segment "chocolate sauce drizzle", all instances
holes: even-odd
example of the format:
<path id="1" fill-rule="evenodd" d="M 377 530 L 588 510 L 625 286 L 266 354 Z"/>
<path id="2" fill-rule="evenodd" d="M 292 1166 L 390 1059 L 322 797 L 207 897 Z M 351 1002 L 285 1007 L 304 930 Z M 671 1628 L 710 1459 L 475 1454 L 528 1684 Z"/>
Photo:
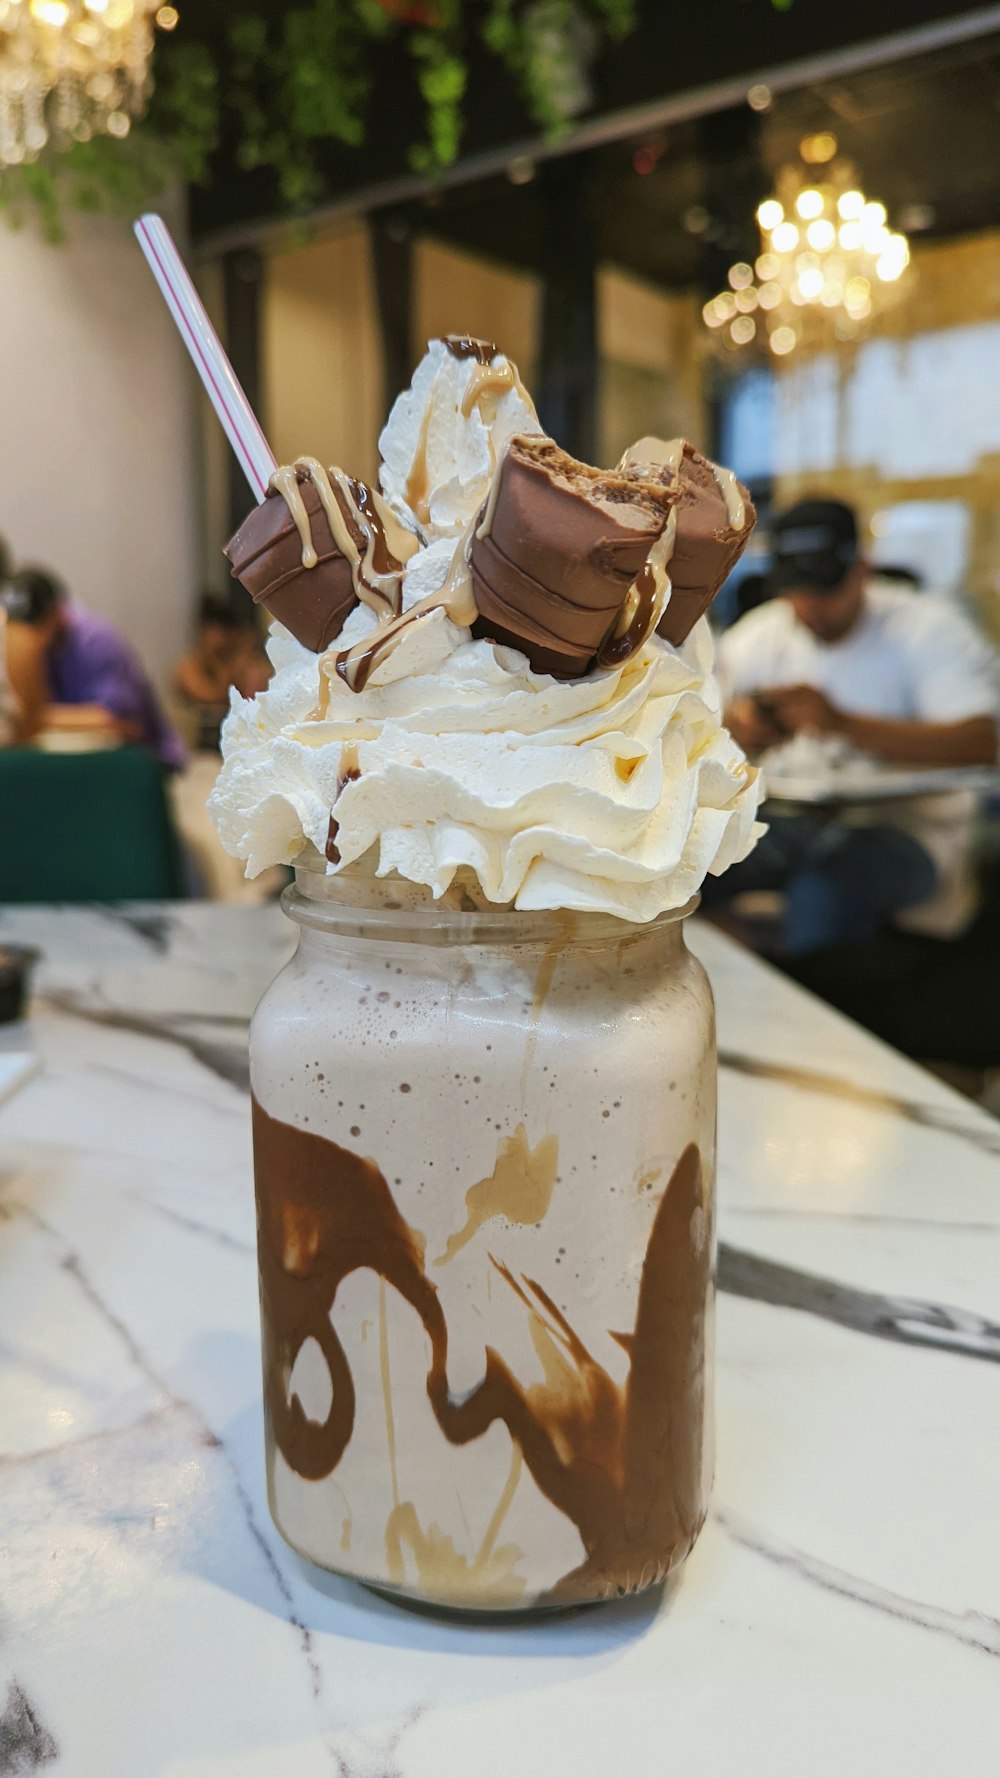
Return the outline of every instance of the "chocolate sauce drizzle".
<path id="1" fill-rule="evenodd" d="M 346 743 L 342 750 L 336 790 L 334 801 L 338 800 L 347 784 L 358 781 L 361 776 L 356 743 Z M 341 854 L 337 842 L 340 825 L 335 815 L 331 812 L 325 846 L 325 856 L 330 863 L 336 865 L 341 862 Z"/>
<path id="2" fill-rule="evenodd" d="M 495 343 L 466 335 L 445 335 L 437 336 L 454 358 L 461 360 L 473 358 L 482 366 L 489 366 L 499 349 Z"/>
<path id="3" fill-rule="evenodd" d="M 656 1213 L 642 1269 L 633 1332 L 614 1335 L 629 1357 L 627 1381 L 619 1385 L 587 1349 L 543 1285 L 492 1261 L 559 1359 L 542 1383 L 523 1386 L 494 1349 L 487 1347 L 484 1378 L 472 1391 L 454 1399 L 447 1383 L 448 1331 L 437 1290 L 428 1275 L 423 1239 L 405 1221 L 378 1166 L 328 1139 L 273 1118 L 254 1099 L 253 1119 L 261 1278 L 265 1411 L 275 1443 L 294 1472 L 315 1481 L 333 1473 L 351 1440 L 357 1407 L 354 1379 L 330 1314 L 341 1282 L 356 1269 L 370 1268 L 414 1307 L 430 1339 L 427 1397 L 445 1440 L 457 1446 L 481 1437 L 497 1419 L 505 1424 L 539 1490 L 578 1527 L 586 1558 L 546 1596 L 554 1603 L 612 1596 L 653 1584 L 686 1556 L 705 1516 L 701 1473 L 704 1424 L 705 1313 L 711 1285 L 711 1230 L 700 1156 L 692 1144 L 683 1153 Z M 312 1335 L 328 1365 L 333 1396 L 325 1422 L 310 1421 L 288 1385 L 299 1348 Z"/>

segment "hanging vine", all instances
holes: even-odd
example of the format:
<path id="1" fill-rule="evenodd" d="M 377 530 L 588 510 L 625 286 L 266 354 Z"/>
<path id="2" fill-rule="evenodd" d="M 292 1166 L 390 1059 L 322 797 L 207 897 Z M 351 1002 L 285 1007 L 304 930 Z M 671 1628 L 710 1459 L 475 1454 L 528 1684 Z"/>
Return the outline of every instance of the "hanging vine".
<path id="1" fill-rule="evenodd" d="M 551 138 L 592 102 L 590 71 L 602 51 L 628 37 L 638 24 L 639 0 L 300 0 L 288 7 L 245 6 L 212 44 L 188 33 L 186 9 L 177 32 L 157 42 L 154 93 L 145 120 L 123 141 L 100 137 L 0 174 L 0 203 L 15 224 L 33 206 L 53 239 L 59 235 L 61 207 L 106 208 L 134 214 L 175 176 L 196 183 L 209 177 L 213 153 L 223 138 L 236 137 L 238 165 L 272 174 L 282 203 L 293 211 L 323 197 L 322 148 L 331 141 L 359 150 L 366 141 L 379 47 L 395 42 L 404 50 L 423 109 L 423 130 L 408 152 L 412 167 L 429 175 L 453 163 L 462 148 L 470 53 L 477 41 L 512 77 L 532 121 Z M 768 0 L 782 10 L 791 0 Z"/>

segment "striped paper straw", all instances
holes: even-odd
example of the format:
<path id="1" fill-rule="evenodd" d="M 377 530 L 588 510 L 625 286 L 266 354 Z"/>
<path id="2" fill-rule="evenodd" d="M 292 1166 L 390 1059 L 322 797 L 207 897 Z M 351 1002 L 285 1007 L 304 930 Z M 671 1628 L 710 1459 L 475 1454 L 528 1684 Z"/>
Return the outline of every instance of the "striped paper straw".
<path id="1" fill-rule="evenodd" d="M 258 502 L 264 500 L 276 461 L 227 357 L 165 223 L 157 214 L 145 214 L 134 224 L 134 232 L 235 453 Z"/>

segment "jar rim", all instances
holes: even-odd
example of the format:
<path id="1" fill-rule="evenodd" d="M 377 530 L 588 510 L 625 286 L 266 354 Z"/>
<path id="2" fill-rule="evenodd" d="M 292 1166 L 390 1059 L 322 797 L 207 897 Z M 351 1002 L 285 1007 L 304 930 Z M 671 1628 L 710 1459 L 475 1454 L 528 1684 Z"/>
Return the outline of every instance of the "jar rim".
<path id="1" fill-rule="evenodd" d="M 435 903 L 414 907 L 386 904 L 387 882 L 374 876 L 351 878 L 359 892 L 367 891 L 376 905 L 345 899 L 334 875 L 298 866 L 294 882 L 283 891 L 280 902 L 285 913 L 300 926 L 323 932 L 349 931 L 351 937 L 371 939 L 390 938 L 435 944 L 522 946 L 550 944 L 557 940 L 561 945 L 597 943 L 639 936 L 680 924 L 696 910 L 701 898 L 697 893 L 682 906 L 665 910 L 648 921 L 630 921 L 609 913 L 561 909 L 519 910 L 515 908 L 460 909 Z"/>

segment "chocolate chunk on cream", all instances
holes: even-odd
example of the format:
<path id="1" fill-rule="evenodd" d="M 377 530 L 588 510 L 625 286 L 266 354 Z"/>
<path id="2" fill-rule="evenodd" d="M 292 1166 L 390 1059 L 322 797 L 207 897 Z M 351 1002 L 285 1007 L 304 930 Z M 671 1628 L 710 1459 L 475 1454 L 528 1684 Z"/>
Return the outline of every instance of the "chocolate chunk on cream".
<path id="1" fill-rule="evenodd" d="M 303 458 L 275 472 L 267 497 L 250 514 L 224 549 L 235 579 L 306 647 L 320 654 L 330 645 L 359 601 L 368 604 L 383 621 L 398 616 L 403 565 L 417 547 L 417 539 L 400 524 L 377 492 L 337 469 L 326 470 L 315 458 Z"/>
<path id="2" fill-rule="evenodd" d="M 710 603 L 744 547 L 756 516 L 747 491 L 683 441 L 642 440 L 613 471 L 598 470 L 575 460 L 547 438 L 517 437 L 510 444 L 471 540 L 469 560 L 479 617 L 474 633 L 515 646 L 527 655 L 534 669 L 562 677 L 580 677 L 596 664 L 617 665 L 642 645 L 653 628 L 678 646 Z"/>
<path id="3" fill-rule="evenodd" d="M 676 498 L 657 469 L 652 479 L 644 479 L 635 469 L 600 471 L 576 460 L 546 437 L 518 437 L 511 441 L 470 543 L 469 561 L 479 618 L 473 633 L 515 646 L 528 656 L 534 670 L 564 678 L 583 676 L 594 663 L 604 642 L 617 627 L 631 589 L 666 524 Z"/>
<path id="4" fill-rule="evenodd" d="M 730 471 L 718 467 L 687 442 L 643 438 L 626 453 L 618 467 L 623 474 L 635 471 L 644 481 L 660 479 L 677 494 L 675 536 L 667 570 L 671 583 L 671 595 L 657 626 L 658 633 L 678 647 L 710 605 L 745 548 L 757 516 L 749 492 Z"/>

